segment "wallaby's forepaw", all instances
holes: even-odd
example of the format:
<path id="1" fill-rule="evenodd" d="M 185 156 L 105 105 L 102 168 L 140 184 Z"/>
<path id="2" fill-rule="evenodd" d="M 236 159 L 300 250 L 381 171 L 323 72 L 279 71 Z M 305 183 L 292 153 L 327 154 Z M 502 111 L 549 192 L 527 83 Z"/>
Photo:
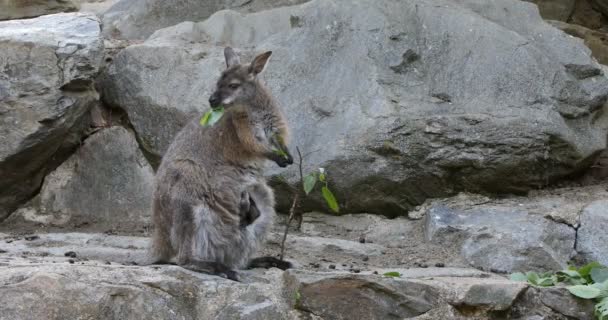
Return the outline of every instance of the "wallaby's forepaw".
<path id="1" fill-rule="evenodd" d="M 294 266 L 290 262 L 273 257 L 268 256 L 266 257 L 260 257 L 252 259 L 249 264 L 248 268 L 264 268 L 268 269 L 273 267 L 278 268 L 282 270 L 286 270 L 291 268 Z"/>

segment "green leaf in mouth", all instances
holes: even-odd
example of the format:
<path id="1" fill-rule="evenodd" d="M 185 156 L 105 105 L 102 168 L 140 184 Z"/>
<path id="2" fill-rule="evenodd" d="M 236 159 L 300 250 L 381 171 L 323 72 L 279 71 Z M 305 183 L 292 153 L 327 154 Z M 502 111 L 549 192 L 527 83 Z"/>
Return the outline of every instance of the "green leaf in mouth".
<path id="1" fill-rule="evenodd" d="M 224 113 L 224 108 L 223 106 L 219 106 L 210 110 L 204 114 L 200 121 L 201 126 L 205 126 L 207 125 L 211 126 L 221 119 Z"/>

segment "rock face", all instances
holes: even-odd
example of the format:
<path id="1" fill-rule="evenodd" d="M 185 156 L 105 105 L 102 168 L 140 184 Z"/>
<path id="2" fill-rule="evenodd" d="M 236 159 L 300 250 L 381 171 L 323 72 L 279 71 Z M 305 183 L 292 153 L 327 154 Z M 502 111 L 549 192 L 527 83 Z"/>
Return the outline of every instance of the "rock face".
<path id="1" fill-rule="evenodd" d="M 49 15 L 34 19 L 0 22 L 0 61 L 3 66 L 0 70 L 0 135 L 2 139 L 0 146 L 0 222 L 20 203 L 31 196 L 39 188 L 46 169 L 57 165 L 65 158 L 70 146 L 80 141 L 86 123 L 80 122 L 88 108 L 99 98 L 92 84 L 98 72 L 103 52 L 103 43 L 100 37 L 100 25 L 97 17 L 87 14 L 72 13 Z"/>
<path id="2" fill-rule="evenodd" d="M 567 21 L 573 11 L 575 7 L 576 0 L 523 0 L 535 3 L 538 7 L 541 15 L 544 19 L 552 20 Z"/>
<path id="3" fill-rule="evenodd" d="M 608 226 L 608 201 L 604 200 L 599 200 L 590 204 L 582 211 L 581 218 L 581 225 L 578 231 L 578 236 L 577 249 L 582 256 L 592 261 L 598 261 L 604 265 L 608 265 L 608 235 L 605 231 Z"/>
<path id="4" fill-rule="evenodd" d="M 224 9 L 232 9 L 244 12 L 252 12 L 276 7 L 296 4 L 308 1 L 308 0 L 210 0 L 203 1 L 193 0 L 144 0 L 140 1 L 126 0 L 121 0 L 103 14 L 104 34 L 111 37 L 123 39 L 145 39 L 156 30 L 168 27 L 184 21 L 202 21 L 215 12 Z"/>
<path id="5" fill-rule="evenodd" d="M 6 223 L 10 223 L 22 220 L 39 223 L 45 225 L 62 226 L 86 223 L 91 226 L 125 230 L 133 230 L 144 227 L 150 223 L 152 190 L 154 172 L 142 154 L 133 135 L 122 127 L 112 127 L 98 132 L 87 138 L 82 146 L 66 161 L 46 177 L 39 195 L 27 206 L 15 212 Z"/>
<path id="6" fill-rule="evenodd" d="M 438 205 L 431 208 L 427 214 L 427 227 L 426 232 L 428 240 L 448 245 L 460 242 L 461 253 L 470 264 L 477 268 L 502 272 L 524 271 L 531 270 L 551 270 L 562 269 L 574 254 L 574 248 L 576 233 L 573 228 L 532 215 L 527 212 L 514 209 L 488 206 L 483 206 L 468 210 L 456 210 Z"/>
<path id="7" fill-rule="evenodd" d="M 600 113 L 608 92 L 608 80 L 581 41 L 565 34 L 543 22 L 533 4 L 517 1 L 490 1 L 472 0 L 436 2 L 425 0 L 403 2 L 316 0 L 304 4 L 243 15 L 233 11 L 220 11 L 200 23 L 187 22 L 158 31 L 142 44 L 129 47 L 118 54 L 103 82 L 103 96 L 108 104 L 126 110 L 147 151 L 159 157 L 186 119 L 200 116 L 207 107 L 207 99 L 223 67 L 222 46 L 228 44 L 241 49 L 246 57 L 263 50 L 273 50 L 272 59 L 265 73 L 267 83 L 284 108 L 293 132 L 292 148 L 298 145 L 307 156 L 304 162 L 306 171 L 321 167 L 328 169 L 332 188 L 340 201 L 343 212 L 368 212 L 397 216 L 430 197 L 440 197 L 458 190 L 493 192 L 519 192 L 540 186 L 589 166 L 593 159 L 606 145 L 606 113 Z M 280 174 L 290 183 L 297 183 L 297 168 L 293 166 Z M 323 208 L 320 199 L 311 198 L 311 208 Z M 275 189 L 284 195 L 285 186 L 277 184 Z"/>
<path id="8" fill-rule="evenodd" d="M 6 20 L 28 18 L 38 17 L 38 16 L 62 12 L 78 11 L 78 2 L 70 0 L 2 0 L 0 3 L 0 20 Z"/>
<path id="9" fill-rule="evenodd" d="M 608 16 L 608 3 L 605 2 L 607 1 L 597 0 L 591 0 L 592 5 L 599 11 L 603 14 L 607 16 Z"/>
<path id="10" fill-rule="evenodd" d="M 573 36 L 583 39 L 585 43 L 590 49 L 592 52 L 594 57 L 602 64 L 608 65 L 608 40 L 605 32 L 595 31 L 579 25 L 565 23 L 557 21 L 551 21 L 550 23 L 567 33 Z"/>
<path id="11" fill-rule="evenodd" d="M 290 234 L 286 254 L 296 267 L 286 272 L 275 269 L 239 270 L 241 283 L 188 271 L 176 266 L 136 266 L 147 260 L 146 252 L 149 242 L 146 232 L 127 235 L 75 232 L 34 234 L 10 228 L 11 233 L 0 233 L 0 299 L 6 303 L 0 304 L 0 313 L 4 319 L 45 318 L 53 319 L 76 318 L 107 318 L 108 314 L 121 319 L 417 319 L 496 319 L 498 315 L 505 319 L 589 319 L 594 305 L 576 299 L 564 288 L 536 289 L 522 282 L 509 281 L 503 276 L 465 267 L 457 257 L 445 260 L 445 267 L 404 268 L 410 263 L 400 260 L 412 255 L 408 248 L 388 247 L 401 238 L 395 230 L 390 230 L 387 242 L 369 243 L 351 239 L 363 231 L 368 239 L 379 239 L 393 220 L 371 215 L 346 215 L 340 218 L 319 214 L 306 215 L 302 233 Z M 418 242 L 411 225 L 401 220 L 403 242 Z M 419 255 L 436 256 L 431 243 L 415 243 Z M 271 240 L 263 255 L 276 255 L 278 248 Z M 271 238 L 279 238 L 278 227 L 273 230 Z M 422 221 L 409 221 L 415 225 Z M 323 237 L 314 235 L 322 231 Z"/>

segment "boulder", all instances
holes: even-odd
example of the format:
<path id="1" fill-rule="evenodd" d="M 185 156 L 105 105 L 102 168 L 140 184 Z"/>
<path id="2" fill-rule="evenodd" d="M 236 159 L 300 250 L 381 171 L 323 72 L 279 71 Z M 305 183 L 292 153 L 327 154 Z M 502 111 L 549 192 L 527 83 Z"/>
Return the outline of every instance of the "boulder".
<path id="1" fill-rule="evenodd" d="M 102 83 L 104 101 L 111 106 L 125 108 L 147 152 L 160 157 L 175 134 L 188 118 L 199 117 L 208 108 L 207 100 L 224 65 L 222 51 L 223 45 L 231 45 L 241 52 L 244 60 L 263 50 L 273 50 L 264 78 L 284 109 L 293 131 L 292 150 L 298 145 L 305 156 L 304 171 L 327 168 L 330 186 L 339 200 L 343 212 L 370 212 L 392 216 L 401 215 L 430 197 L 440 197 L 464 189 L 483 192 L 522 192 L 542 186 L 587 168 L 606 145 L 608 114 L 600 112 L 608 94 L 608 80 L 581 40 L 569 36 L 545 23 L 533 4 L 514 0 L 410 1 L 370 1 L 316 0 L 301 5 L 279 8 L 245 15 L 234 11 L 219 11 L 201 23 L 187 22 L 158 31 L 142 44 L 128 47 L 117 55 Z M 289 204 L 287 183 L 298 186 L 298 168 L 292 165 L 287 171 L 273 170 L 270 174 L 283 176 L 275 182 L 280 208 L 287 209 Z M 306 209 L 327 209 L 315 191 L 304 203 Z"/>
<path id="2" fill-rule="evenodd" d="M 101 130 L 88 137 L 75 153 L 46 177 L 39 194 L 26 206 L 13 213 L 6 223 L 31 222 L 49 226 L 64 226 L 84 224 L 104 230 L 135 230 L 149 226 L 150 222 L 154 174 L 153 170 L 140 150 L 134 135 L 122 127 L 117 126 Z"/>
<path id="3" fill-rule="evenodd" d="M 78 5 L 78 1 L 68 0 L 2 0 L 0 3 L 0 20 L 6 20 L 30 18 L 56 13 L 77 11 L 79 7 Z"/>
<path id="4" fill-rule="evenodd" d="M 232 9 L 242 12 L 253 12 L 270 8 L 296 4 L 308 1 L 309 0 L 208 0 L 204 1 L 194 0 L 143 0 L 139 1 L 127 0 L 120 0 L 111 7 L 103 14 L 104 34 L 108 37 L 133 40 L 138 39 L 145 39 L 155 31 L 164 28 L 186 21 L 202 21 L 217 11 L 224 9 Z"/>
<path id="5" fill-rule="evenodd" d="M 99 16 L 103 16 L 103 14 L 111 8 L 114 4 L 118 2 L 118 0 L 81 0 L 80 7 L 80 12 L 89 12 L 97 14 Z"/>
<path id="6" fill-rule="evenodd" d="M 277 269 L 238 270 L 241 282 L 235 282 L 222 278 L 189 271 L 177 266 L 159 265 L 138 266 L 146 259 L 147 237 L 76 232 L 58 233 L 27 233 L 20 232 L 0 233 L 0 298 L 4 303 L 0 304 L 0 313 L 3 319 L 23 319 L 106 318 L 110 315 L 119 319 L 402 319 L 496 319 L 497 314 L 506 319 L 564 319 L 590 319 L 593 305 L 591 301 L 579 301 L 562 288 L 530 288 L 527 283 L 511 281 L 502 276 L 469 268 L 403 268 L 385 261 L 379 261 L 375 268 L 358 273 L 334 270 L 325 273 L 304 265 L 284 272 Z M 305 256 L 299 252 L 294 260 L 299 261 Z"/>
<path id="7" fill-rule="evenodd" d="M 590 0 L 592 4 L 594 7 L 595 8 L 603 14 L 608 17 L 608 3 L 605 2 L 607 1 L 599 0 Z"/>
<path id="8" fill-rule="evenodd" d="M 575 7 L 576 0 L 523 0 L 525 1 L 532 2 L 536 4 L 542 17 L 545 19 L 552 20 L 567 21 L 570 17 Z"/>
<path id="9" fill-rule="evenodd" d="M 608 34 L 604 32 L 592 30 L 579 25 L 566 23 L 557 21 L 550 21 L 550 23 L 570 35 L 583 39 L 586 46 L 587 45 L 592 52 L 593 56 L 601 63 L 608 66 Z"/>
<path id="10" fill-rule="evenodd" d="M 583 257 L 590 261 L 598 261 L 604 265 L 608 265 L 608 234 L 606 231 L 608 227 L 608 200 L 598 200 L 591 203 L 582 210 L 580 228 L 578 229 L 577 250 Z"/>
<path id="11" fill-rule="evenodd" d="M 532 214 L 524 208 L 520 208 L 495 204 L 483 204 L 468 208 L 459 208 L 437 203 L 428 210 L 426 217 L 426 237 L 428 241 L 449 246 L 460 253 L 470 265 L 483 270 L 491 270 L 497 272 L 507 272 L 537 270 L 558 270 L 567 266 L 567 262 L 575 255 L 574 248 L 577 230 L 567 225 L 546 219 L 539 215 Z"/>
<path id="12" fill-rule="evenodd" d="M 60 13 L 32 19 L 0 22 L 0 60 L 4 66 L 0 71 L 0 135 L 2 139 L 0 146 L 0 222 L 21 203 L 31 197 L 39 188 L 45 172 L 62 162 L 80 141 L 88 124 L 82 120 L 87 114 L 88 109 L 98 100 L 98 95 L 93 86 L 93 82 L 98 73 L 103 54 L 103 42 L 100 36 L 100 22 L 94 15 L 76 13 Z"/>
<path id="13" fill-rule="evenodd" d="M 597 30 L 608 24 L 608 16 L 604 16 L 600 11 L 599 12 L 593 3 L 592 4 L 593 0 L 577 0 L 576 5 L 574 11 L 569 19 L 564 21 L 574 24 L 580 25 L 590 29 Z"/>

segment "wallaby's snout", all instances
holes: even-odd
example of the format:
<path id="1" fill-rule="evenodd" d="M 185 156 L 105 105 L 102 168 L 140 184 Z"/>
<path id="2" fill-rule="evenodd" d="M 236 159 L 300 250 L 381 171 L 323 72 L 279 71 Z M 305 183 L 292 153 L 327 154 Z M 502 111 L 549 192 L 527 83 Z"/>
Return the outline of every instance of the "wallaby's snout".
<path id="1" fill-rule="evenodd" d="M 212 94 L 209 99 L 209 103 L 211 108 L 215 108 L 220 105 L 220 101 L 221 101 L 217 93 L 218 92 L 216 92 Z"/>

